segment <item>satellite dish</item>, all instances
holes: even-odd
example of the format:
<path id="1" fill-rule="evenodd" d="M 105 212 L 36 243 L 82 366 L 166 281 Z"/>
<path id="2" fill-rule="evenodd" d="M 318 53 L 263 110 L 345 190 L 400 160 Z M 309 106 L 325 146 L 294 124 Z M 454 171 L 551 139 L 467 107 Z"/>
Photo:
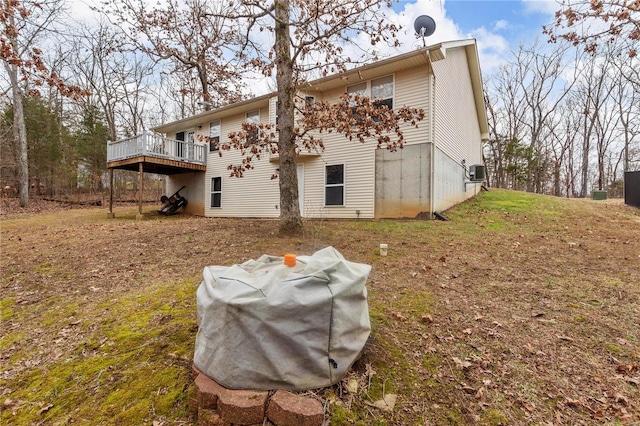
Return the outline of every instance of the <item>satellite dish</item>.
<path id="1" fill-rule="evenodd" d="M 414 24 L 414 28 L 416 33 L 416 37 L 423 37 L 423 44 L 424 42 L 424 37 L 427 37 L 431 35 L 435 32 L 436 26 L 434 19 L 427 15 L 421 15 L 415 19 Z"/>

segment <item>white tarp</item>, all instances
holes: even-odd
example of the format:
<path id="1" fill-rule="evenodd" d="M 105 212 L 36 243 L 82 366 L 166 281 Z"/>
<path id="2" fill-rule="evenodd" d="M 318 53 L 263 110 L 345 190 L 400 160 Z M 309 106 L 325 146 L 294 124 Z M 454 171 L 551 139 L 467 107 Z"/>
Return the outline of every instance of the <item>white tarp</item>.
<path id="1" fill-rule="evenodd" d="M 299 256 L 294 267 L 284 265 L 282 257 L 266 256 L 230 267 L 218 266 L 205 267 L 202 282 L 197 291 L 198 331 L 195 344 L 194 363 L 199 370 L 226 388 L 270 390 L 274 389 L 303 390 L 324 387 L 337 383 L 344 375 L 359 356 L 370 333 L 370 324 L 365 283 L 371 269 L 369 265 L 350 262 L 331 246 L 308 256 Z"/>

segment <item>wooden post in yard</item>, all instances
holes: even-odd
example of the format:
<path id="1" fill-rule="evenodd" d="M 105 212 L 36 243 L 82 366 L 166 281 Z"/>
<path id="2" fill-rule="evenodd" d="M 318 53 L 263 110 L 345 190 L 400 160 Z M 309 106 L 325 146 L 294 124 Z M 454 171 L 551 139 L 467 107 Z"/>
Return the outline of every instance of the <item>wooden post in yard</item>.
<path id="1" fill-rule="evenodd" d="M 139 192 L 140 190 L 139 199 L 139 211 L 137 215 L 136 219 L 142 219 L 142 215 L 143 193 L 143 162 L 139 162 Z"/>
<path id="2" fill-rule="evenodd" d="M 109 208 L 107 218 L 112 220 L 115 216 L 113 212 L 113 191 L 114 177 L 113 168 L 109 168 L 109 185 L 110 189 L 109 198 Z"/>

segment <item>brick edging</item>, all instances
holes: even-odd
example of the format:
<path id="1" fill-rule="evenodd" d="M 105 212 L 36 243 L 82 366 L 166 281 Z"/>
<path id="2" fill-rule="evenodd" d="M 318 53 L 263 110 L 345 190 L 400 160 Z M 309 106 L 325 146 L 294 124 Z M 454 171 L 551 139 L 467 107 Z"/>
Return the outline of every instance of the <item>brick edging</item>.
<path id="1" fill-rule="evenodd" d="M 323 405 L 317 399 L 282 390 L 276 390 L 269 399 L 270 391 L 244 390 L 232 390 L 222 386 L 192 366 L 192 373 L 194 377 L 198 410 L 198 426 L 227 425 L 262 425 L 266 419 L 276 426 L 322 426 L 325 415 Z"/>

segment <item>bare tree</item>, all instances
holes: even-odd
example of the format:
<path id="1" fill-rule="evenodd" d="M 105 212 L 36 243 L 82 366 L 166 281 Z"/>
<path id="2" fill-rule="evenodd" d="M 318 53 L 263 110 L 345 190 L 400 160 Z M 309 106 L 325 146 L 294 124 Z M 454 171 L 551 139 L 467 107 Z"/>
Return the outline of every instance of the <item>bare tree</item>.
<path id="1" fill-rule="evenodd" d="M 51 71 L 44 62 L 42 52 L 36 45 L 40 38 L 51 30 L 62 9 L 62 2 L 57 0 L 13 0 L 0 3 L 0 57 L 10 80 L 14 112 L 13 133 L 15 142 L 18 147 L 18 163 L 20 186 L 20 206 L 27 206 L 29 199 L 29 172 L 28 149 L 23 110 L 23 98 L 25 90 L 34 95 L 39 94 L 38 87 L 44 85 L 55 86 L 63 96 L 77 97 L 86 94 L 83 90 L 76 86 L 66 84 L 55 71 Z"/>
<path id="2" fill-rule="evenodd" d="M 99 105 L 102 111 L 101 115 L 107 123 L 110 139 L 115 140 L 121 135 L 129 135 L 136 134 L 144 128 L 145 112 L 148 107 L 148 100 L 151 96 L 148 88 L 150 80 L 156 75 L 155 64 L 143 54 L 128 50 L 125 44 L 126 38 L 122 32 L 102 19 L 94 26 L 81 25 L 75 34 L 74 49 L 75 55 L 73 62 L 78 84 L 91 90 L 92 95 L 83 99 L 80 106 L 84 114 L 87 107 L 91 108 L 95 105 Z"/>
<path id="3" fill-rule="evenodd" d="M 225 11 L 231 7 L 224 2 L 200 0 L 168 0 L 162 3 L 158 2 L 155 6 L 144 0 L 114 0 L 106 2 L 108 7 L 102 12 L 123 29 L 123 34 L 129 34 L 131 40 L 136 47 L 158 61 L 169 61 L 172 65 L 172 72 L 176 73 L 182 81 L 196 81 L 198 85 L 183 88 L 182 94 L 193 96 L 195 105 L 199 102 L 206 111 L 213 106 L 241 99 L 241 72 L 235 64 L 235 58 L 229 47 L 237 44 L 238 29 L 232 27 L 232 23 L 225 17 Z M 194 110 L 183 109 L 186 115 L 194 114 Z"/>
<path id="4" fill-rule="evenodd" d="M 576 90 L 579 102 L 577 106 L 582 112 L 584 117 L 581 124 L 580 136 L 582 140 L 581 161 L 580 167 L 581 171 L 581 185 L 579 195 L 582 197 L 586 197 L 588 193 L 590 156 L 593 148 L 593 141 L 594 137 L 598 137 L 596 133 L 596 129 L 602 119 L 600 117 L 612 93 L 613 87 L 608 80 L 607 71 L 610 65 L 609 57 L 602 60 L 597 60 L 587 61 L 584 68 L 583 76 Z"/>
<path id="5" fill-rule="evenodd" d="M 521 86 L 517 83 L 518 67 L 515 61 L 500 67 L 499 71 L 484 84 L 487 90 L 485 102 L 489 116 L 490 140 L 488 146 L 494 187 L 518 189 L 520 179 L 516 176 L 523 171 L 519 167 L 520 160 L 516 158 L 518 153 L 517 147 L 520 143 L 525 133 L 524 128 L 525 103 L 521 90 Z"/>
<path id="6" fill-rule="evenodd" d="M 549 52 L 545 52 L 541 49 L 538 40 L 529 49 L 521 46 L 516 55 L 516 61 L 518 68 L 516 84 L 520 85 L 526 108 L 526 115 L 522 124 L 528 129 L 529 145 L 532 155 L 527 182 L 527 190 L 531 192 L 541 192 L 544 170 L 544 139 L 541 134 L 550 125 L 549 120 L 555 110 L 563 101 L 572 88 L 575 82 L 575 76 L 569 78 L 563 73 L 570 72 L 569 64 L 566 58 L 567 48 L 562 46 Z"/>
<path id="7" fill-rule="evenodd" d="M 583 45 L 585 51 L 594 53 L 597 49 L 600 42 L 612 43 L 619 39 L 626 39 L 634 41 L 640 41 L 640 2 L 636 0 L 563 0 L 560 4 L 561 8 L 556 12 L 554 21 L 548 26 L 543 27 L 543 33 L 550 35 L 550 41 L 554 42 L 561 38 L 577 45 Z M 637 45 L 630 45 L 628 51 L 629 57 L 634 57 L 638 54 Z"/>

